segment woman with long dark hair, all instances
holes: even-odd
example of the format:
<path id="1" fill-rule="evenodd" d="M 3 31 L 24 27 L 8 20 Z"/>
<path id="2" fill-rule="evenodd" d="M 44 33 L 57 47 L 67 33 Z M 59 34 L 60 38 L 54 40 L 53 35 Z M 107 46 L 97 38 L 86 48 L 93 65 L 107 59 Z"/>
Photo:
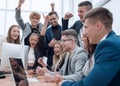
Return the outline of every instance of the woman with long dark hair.
<path id="1" fill-rule="evenodd" d="M 86 77 L 92 69 L 94 65 L 94 53 L 96 46 L 96 44 L 90 44 L 88 38 L 84 32 L 81 40 L 84 42 L 84 47 L 88 52 L 88 59 L 86 63 L 83 68 L 83 76 Z"/>
<path id="2" fill-rule="evenodd" d="M 4 42 L 16 44 L 20 44 L 20 27 L 17 25 L 14 25 L 10 26 L 10 27 L 8 31 L 7 37 L 2 37 L 0 40 L 0 56 L 1 58 L 2 45 Z"/>

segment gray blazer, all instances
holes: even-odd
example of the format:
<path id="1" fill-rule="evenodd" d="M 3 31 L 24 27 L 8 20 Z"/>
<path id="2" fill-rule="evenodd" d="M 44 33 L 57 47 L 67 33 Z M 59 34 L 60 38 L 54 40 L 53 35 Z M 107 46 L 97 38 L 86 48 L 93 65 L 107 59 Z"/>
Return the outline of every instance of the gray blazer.
<path id="1" fill-rule="evenodd" d="M 76 46 L 74 50 L 73 51 L 73 52 L 70 57 L 69 56 L 68 54 L 65 58 L 65 62 L 60 71 L 59 72 L 63 77 L 65 80 L 78 81 L 83 78 L 83 74 L 82 73 L 83 67 L 85 64 L 88 58 L 88 56 L 87 51 L 86 51 L 83 49 L 77 46 Z M 70 58 L 68 68 L 68 75 L 66 75 L 67 63 L 68 59 L 69 58 Z"/>
<path id="2" fill-rule="evenodd" d="M 24 23 L 24 22 L 21 16 L 21 10 L 18 10 L 16 7 L 15 11 L 16 9 L 15 18 L 19 26 L 21 27 L 23 36 L 22 35 L 22 39 L 27 37 L 31 32 L 31 27 L 29 23 Z M 42 28 L 42 24 L 40 22 L 38 25 L 39 28 L 37 28 L 39 32 L 40 32 L 40 31 Z"/>

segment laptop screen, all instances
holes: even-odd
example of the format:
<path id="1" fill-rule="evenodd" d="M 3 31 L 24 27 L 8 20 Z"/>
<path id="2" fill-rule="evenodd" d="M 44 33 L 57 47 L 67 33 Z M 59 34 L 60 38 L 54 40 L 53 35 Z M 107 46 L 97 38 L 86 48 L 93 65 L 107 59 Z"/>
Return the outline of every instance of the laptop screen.
<path id="1" fill-rule="evenodd" d="M 28 83 L 26 72 L 25 72 L 21 58 L 14 58 L 10 57 L 9 59 L 11 70 L 12 70 L 13 78 L 14 81 L 16 86 L 29 86 Z"/>

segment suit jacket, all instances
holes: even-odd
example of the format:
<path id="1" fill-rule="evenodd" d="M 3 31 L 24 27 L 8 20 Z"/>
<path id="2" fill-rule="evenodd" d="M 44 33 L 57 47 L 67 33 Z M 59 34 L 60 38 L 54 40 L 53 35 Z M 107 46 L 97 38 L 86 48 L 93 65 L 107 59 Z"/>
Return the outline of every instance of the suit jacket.
<path id="1" fill-rule="evenodd" d="M 52 66 L 53 62 L 52 63 L 53 59 L 54 58 L 52 58 L 54 53 L 53 48 L 54 47 L 49 47 L 48 45 L 53 38 L 55 38 L 53 33 L 52 26 L 49 26 L 46 31 L 45 37 L 46 39 L 46 49 L 48 60 L 47 59 L 47 64 L 50 66 Z M 59 26 L 61 30 L 59 31 L 61 31 L 60 34 L 62 32 L 62 28 L 63 27 Z M 59 39 L 60 39 L 60 38 L 59 37 Z"/>
<path id="2" fill-rule="evenodd" d="M 74 25 L 70 27 L 70 29 L 74 29 L 78 34 L 80 30 L 83 25 L 79 19 L 78 21 L 77 21 L 73 24 Z M 66 20 L 62 18 L 62 29 L 64 30 L 68 29 L 68 21 L 70 20 Z"/>
<path id="3" fill-rule="evenodd" d="M 113 86 L 117 86 L 119 85 L 120 86 L 120 81 L 120 79 L 118 79 L 119 81 L 115 81 L 118 82 L 119 82 L 117 85 L 115 84 L 113 79 L 116 79 L 115 77 L 117 76 L 115 75 L 120 75 L 120 74 L 117 73 L 120 71 L 120 38 L 112 31 L 111 31 L 104 40 L 99 43 L 96 48 L 95 53 L 95 62 L 93 70 L 91 71 L 87 77 L 82 80 L 78 82 L 72 82 L 68 81 L 63 83 L 62 86 L 110 86 L 108 85 Z"/>
<path id="4" fill-rule="evenodd" d="M 77 81 L 83 78 L 82 72 L 83 66 L 84 66 L 86 62 L 88 57 L 87 52 L 83 49 L 77 46 L 76 46 L 72 53 L 70 57 L 69 56 L 69 54 L 65 57 L 65 61 L 62 67 L 59 72 L 61 74 L 65 80 Z M 68 75 L 66 75 L 66 70 L 68 66 Z M 67 67 L 67 62 L 69 57 L 70 59 L 69 60 L 69 64 Z"/>

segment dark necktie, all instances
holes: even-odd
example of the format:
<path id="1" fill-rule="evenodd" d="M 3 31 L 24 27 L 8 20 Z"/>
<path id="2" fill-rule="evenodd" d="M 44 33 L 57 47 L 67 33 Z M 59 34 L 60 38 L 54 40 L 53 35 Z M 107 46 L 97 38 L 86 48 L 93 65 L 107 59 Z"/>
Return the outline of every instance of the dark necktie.
<path id="1" fill-rule="evenodd" d="M 68 57 L 66 68 L 66 75 L 68 75 L 69 67 L 68 68 L 69 64 L 70 58 Z"/>

